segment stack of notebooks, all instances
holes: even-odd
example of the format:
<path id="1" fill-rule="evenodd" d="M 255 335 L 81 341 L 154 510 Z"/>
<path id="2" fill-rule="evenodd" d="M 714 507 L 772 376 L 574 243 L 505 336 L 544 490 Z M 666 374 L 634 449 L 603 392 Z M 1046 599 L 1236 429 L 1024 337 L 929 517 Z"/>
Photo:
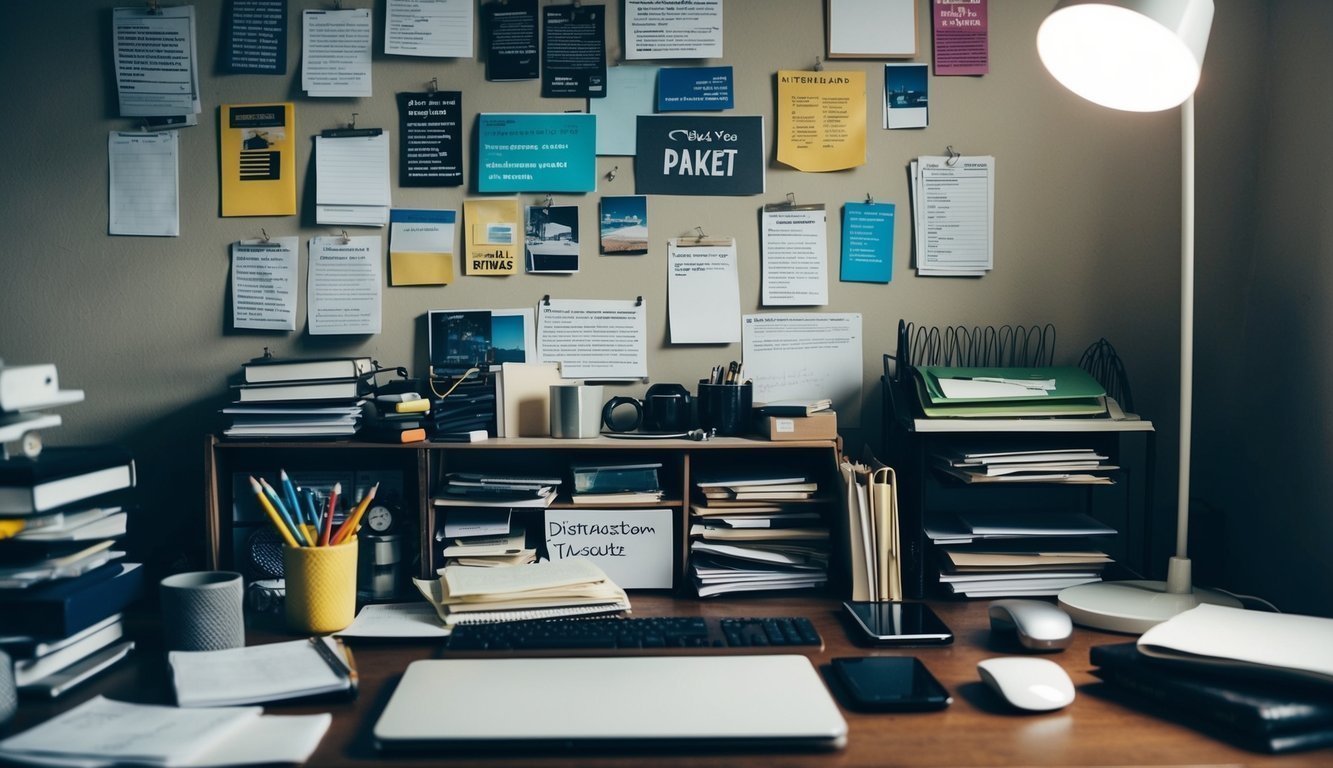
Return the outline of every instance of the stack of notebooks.
<path id="1" fill-rule="evenodd" d="M 15 676 L 19 688 L 38 695 L 57 696 L 124 657 L 134 645 L 125 639 L 120 613 L 141 594 L 143 577 L 141 564 L 121 562 L 125 553 L 115 547 L 126 531 L 127 514 L 120 504 L 125 491 L 136 485 L 135 465 L 129 453 L 115 446 L 46 448 L 37 458 L 12 458 L 0 462 L 0 645 L 15 661 Z"/>
<path id="2" fill-rule="evenodd" d="M 352 357 L 308 359 L 283 359 L 265 356 L 243 363 L 241 374 L 242 383 L 234 386 L 235 402 L 221 411 L 232 420 L 223 435 L 235 438 L 290 438 L 350 436 L 356 434 L 360 424 L 363 403 L 374 389 L 374 365 L 369 357 Z"/>
<path id="3" fill-rule="evenodd" d="M 1333 619 L 1255 611 L 1202 604 L 1152 628 L 1134 642 L 1092 647 L 1090 657 L 1109 694 L 1125 702 L 1209 733 L 1245 749 L 1272 754 L 1333 747 Z"/>
<path id="4" fill-rule="evenodd" d="M 1089 373 L 1075 366 L 1025 368 L 1021 367 L 966 367 L 920 366 L 913 369 L 918 402 L 924 415 L 931 418 L 1097 417 L 1106 415 L 1105 390 Z"/>
<path id="5" fill-rule="evenodd" d="M 434 390 L 431 395 L 430 416 L 425 423 L 429 439 L 446 440 L 480 431 L 493 435 L 497 433 L 496 418 L 497 403 L 494 378 L 483 374 L 465 378 L 460 382 L 455 379 L 441 379 L 432 383 Z"/>
<path id="6" fill-rule="evenodd" d="M 704 598 L 733 592 L 780 590 L 820 587 L 827 582 L 830 535 L 825 516 L 827 502 L 819 496 L 818 484 L 805 476 L 767 474 L 709 478 L 696 484 L 697 502 L 691 505 L 690 566 L 698 595 Z"/>
<path id="7" fill-rule="evenodd" d="M 451 565 L 444 568 L 439 578 L 431 581 L 416 580 L 417 587 L 431 603 L 446 626 L 518 621 L 556 617 L 619 614 L 630 610 L 628 596 L 595 564 L 581 557 L 496 568 Z"/>
<path id="8" fill-rule="evenodd" d="M 1088 448 L 1047 448 L 1034 450 L 1001 451 L 981 450 L 959 450 L 932 456 L 933 463 L 940 472 L 968 484 L 993 483 L 1103 484 L 1108 485 L 1115 483 L 1106 473 L 1118 469 L 1116 465 L 1106 464 L 1108 457 Z"/>
<path id="9" fill-rule="evenodd" d="M 659 472 L 662 463 L 641 463 L 637 464 L 598 465 L 576 465 L 571 467 L 572 483 L 571 501 L 575 504 L 607 505 L 612 504 L 654 504 L 662 501 L 664 494 L 660 484 Z"/>

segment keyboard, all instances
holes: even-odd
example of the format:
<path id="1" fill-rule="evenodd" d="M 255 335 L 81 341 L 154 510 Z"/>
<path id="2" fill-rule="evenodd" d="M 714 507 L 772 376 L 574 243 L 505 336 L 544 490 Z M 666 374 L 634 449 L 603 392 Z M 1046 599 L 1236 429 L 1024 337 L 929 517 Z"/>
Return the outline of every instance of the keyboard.
<path id="1" fill-rule="evenodd" d="M 455 626 L 443 650 L 445 656 L 485 656 L 498 653 L 513 655 L 647 655 L 685 652 L 698 654 L 763 653 L 822 650 L 824 642 L 810 620 L 802 617 L 729 618 L 698 617 L 567 618 Z"/>

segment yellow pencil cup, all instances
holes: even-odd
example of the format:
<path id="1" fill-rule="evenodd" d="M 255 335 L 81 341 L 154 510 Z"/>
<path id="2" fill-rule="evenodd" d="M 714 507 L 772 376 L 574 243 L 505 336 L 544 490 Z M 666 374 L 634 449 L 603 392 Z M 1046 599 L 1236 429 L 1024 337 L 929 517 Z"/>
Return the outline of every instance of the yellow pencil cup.
<path id="1" fill-rule="evenodd" d="M 353 621 L 355 610 L 358 542 L 354 536 L 339 544 L 331 546 L 284 548 L 285 608 L 288 630 L 300 634 L 327 634 L 344 629 Z"/>

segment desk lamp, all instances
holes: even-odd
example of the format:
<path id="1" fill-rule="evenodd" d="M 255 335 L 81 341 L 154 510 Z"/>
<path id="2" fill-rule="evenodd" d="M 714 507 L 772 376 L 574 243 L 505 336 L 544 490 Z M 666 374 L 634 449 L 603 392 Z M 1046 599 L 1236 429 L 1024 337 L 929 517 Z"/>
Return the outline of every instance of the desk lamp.
<path id="1" fill-rule="evenodd" d="M 1103 582 L 1070 588 L 1059 593 L 1059 603 L 1079 625 L 1136 634 L 1202 602 L 1239 605 L 1230 595 L 1193 588 L 1187 545 L 1189 507 L 1193 350 L 1194 194 L 1194 91 L 1197 85 L 1214 11 L 1213 0 L 1061 0 L 1040 26 L 1036 43 L 1041 61 L 1056 80 L 1076 94 L 1096 104 L 1123 111 L 1150 112 L 1182 106 L 1181 341 L 1179 473 L 1176 555 L 1170 559 L 1167 580 Z"/>

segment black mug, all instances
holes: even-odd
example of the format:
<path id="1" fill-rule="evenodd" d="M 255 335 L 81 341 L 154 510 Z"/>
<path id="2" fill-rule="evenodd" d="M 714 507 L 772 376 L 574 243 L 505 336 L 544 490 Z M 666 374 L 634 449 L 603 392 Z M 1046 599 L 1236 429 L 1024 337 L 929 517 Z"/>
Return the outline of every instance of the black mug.
<path id="1" fill-rule="evenodd" d="M 691 408 L 692 400 L 689 392 L 682 385 L 671 383 L 651 385 L 646 393 L 643 402 L 627 396 L 617 396 L 606 402 L 602 411 L 602 422 L 608 430 L 614 432 L 628 432 L 641 429 L 649 432 L 682 433 L 692 428 Z"/>

